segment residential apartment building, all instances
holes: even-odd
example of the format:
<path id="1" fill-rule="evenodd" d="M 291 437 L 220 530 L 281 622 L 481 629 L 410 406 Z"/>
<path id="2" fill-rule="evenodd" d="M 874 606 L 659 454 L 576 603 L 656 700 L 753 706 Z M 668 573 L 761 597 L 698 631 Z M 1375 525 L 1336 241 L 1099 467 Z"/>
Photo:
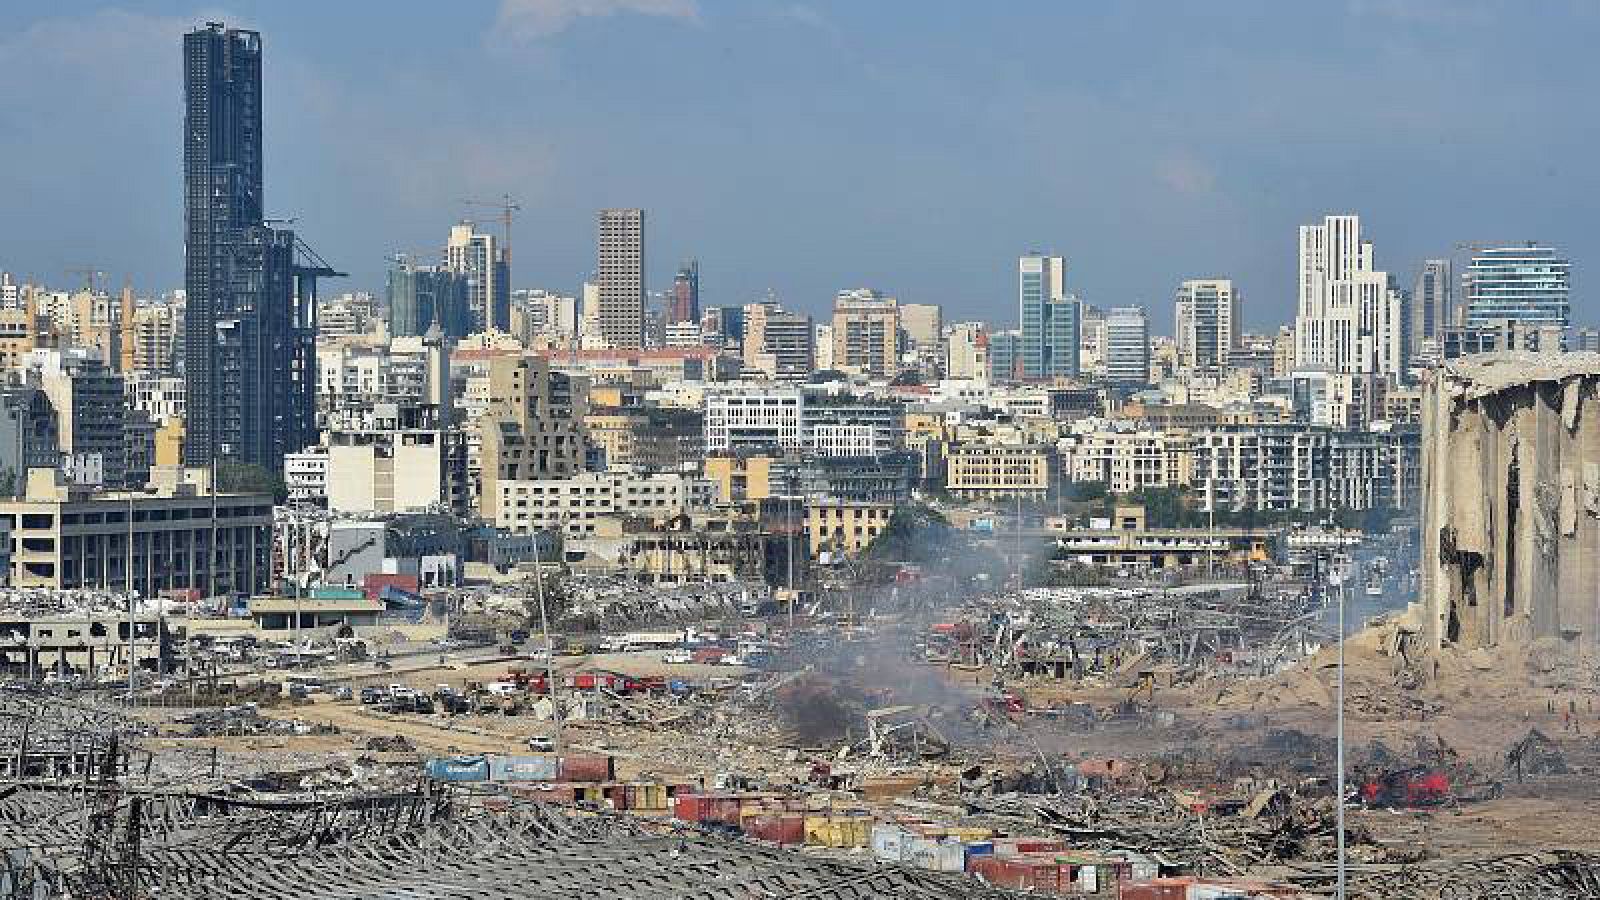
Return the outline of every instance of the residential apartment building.
<path id="1" fill-rule="evenodd" d="M 953 323 L 947 330 L 945 344 L 944 374 L 946 378 L 987 381 L 990 377 L 988 336 L 985 324 L 981 322 Z"/>
<path id="2" fill-rule="evenodd" d="M 644 262 L 645 255 L 644 210 L 635 208 L 601 210 L 598 215 L 599 238 L 597 307 L 595 312 L 600 338 L 610 348 L 639 348 L 644 346 L 645 304 L 646 292 Z"/>
<path id="3" fill-rule="evenodd" d="M 897 301 L 869 288 L 839 291 L 835 299 L 832 327 L 833 350 L 832 359 L 833 368 L 849 373 L 881 378 L 892 378 L 900 372 L 901 336 L 901 314 Z"/>
<path id="4" fill-rule="evenodd" d="M 494 234 L 478 232 L 474 223 L 464 222 L 452 226 L 445 248 L 445 266 L 465 282 L 467 334 L 492 330 L 508 331 L 510 327 L 510 261 L 508 251 Z M 424 323 L 418 309 L 410 325 L 425 331 L 429 323 Z M 439 286 L 454 289 L 452 285 L 440 281 Z M 421 331 L 411 330 L 405 334 L 415 334 Z M 444 311 L 436 306 L 435 313 Z"/>
<path id="5" fill-rule="evenodd" d="M 1054 448 L 1039 444 L 960 443 L 947 447 L 945 455 L 946 477 L 945 487 L 950 494 L 962 499 L 980 499 L 993 500 L 1021 498 L 1044 500 L 1055 484 L 1057 460 Z"/>
<path id="6" fill-rule="evenodd" d="M 540 357 L 500 356 L 486 360 L 484 378 L 484 408 L 477 425 L 480 439 L 478 512 L 487 519 L 498 520 L 499 482 L 569 477 L 582 470 L 585 450 L 582 423 L 586 411 L 585 380 L 550 370 L 546 361 Z"/>
<path id="7" fill-rule="evenodd" d="M 826 555 L 833 558 L 857 556 L 868 548 L 876 538 L 886 531 L 895 511 L 894 504 L 839 500 L 828 498 L 807 501 L 805 509 L 805 527 L 808 544 L 813 559 L 821 560 Z"/>
<path id="8" fill-rule="evenodd" d="M 742 360 L 745 371 L 761 373 L 774 378 L 784 378 L 804 376 L 813 370 L 813 340 L 812 321 L 809 316 L 785 311 L 776 303 L 765 302 L 746 305 L 743 310 Z"/>
<path id="9" fill-rule="evenodd" d="M 1240 344 L 1240 318 L 1239 298 L 1230 279 L 1195 279 L 1182 281 L 1176 297 L 1176 337 L 1179 367 L 1190 372 L 1219 372 L 1232 364 L 1231 356 Z"/>
<path id="10" fill-rule="evenodd" d="M 1375 268 L 1373 243 L 1362 236 L 1360 218 L 1353 215 L 1326 216 L 1321 224 L 1300 227 L 1298 301 L 1295 331 L 1297 368 L 1356 374 L 1374 374 L 1397 378 L 1404 376 L 1407 363 L 1409 325 L 1403 293 L 1394 287 L 1387 273 Z"/>
<path id="11" fill-rule="evenodd" d="M 718 490 L 712 480 L 669 473 L 639 474 L 617 471 L 583 473 L 564 479 L 507 480 L 499 481 L 496 526 L 517 533 L 557 529 L 570 538 L 605 536 L 617 529 L 615 519 L 638 518 L 657 524 L 709 509 Z"/>

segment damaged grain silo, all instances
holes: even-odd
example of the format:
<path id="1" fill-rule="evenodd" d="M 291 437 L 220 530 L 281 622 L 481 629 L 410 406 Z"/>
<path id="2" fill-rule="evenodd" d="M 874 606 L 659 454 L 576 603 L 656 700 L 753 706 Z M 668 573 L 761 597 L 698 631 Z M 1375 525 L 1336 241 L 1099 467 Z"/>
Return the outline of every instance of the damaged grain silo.
<path id="1" fill-rule="evenodd" d="M 1569 658 L 1594 651 L 1600 628 L 1600 390 L 1600 353 L 1495 353 L 1456 360 L 1433 374 L 1424 397 L 1422 599 L 1430 645 L 1468 648 L 1543 643 L 1559 646 Z"/>

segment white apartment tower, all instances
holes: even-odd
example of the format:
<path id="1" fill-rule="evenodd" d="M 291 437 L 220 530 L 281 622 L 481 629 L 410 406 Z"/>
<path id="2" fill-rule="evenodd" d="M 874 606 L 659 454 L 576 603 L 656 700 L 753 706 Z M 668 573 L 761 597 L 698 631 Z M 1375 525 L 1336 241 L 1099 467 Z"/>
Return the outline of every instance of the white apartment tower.
<path id="1" fill-rule="evenodd" d="M 1179 366 L 1188 372 L 1220 372 L 1228 367 L 1233 350 L 1239 346 L 1240 336 L 1239 298 L 1230 279 L 1195 279 L 1182 281 L 1176 296 L 1176 343 Z"/>
<path id="2" fill-rule="evenodd" d="M 604 209 L 599 212 L 598 297 L 598 319 L 601 336 L 608 347 L 619 349 L 638 349 L 644 344 L 644 318 L 646 291 L 644 276 L 644 210 L 636 208 Z"/>
<path id="3" fill-rule="evenodd" d="M 1386 272 L 1375 270 L 1373 244 L 1362 238 L 1359 217 L 1354 215 L 1325 216 L 1322 224 L 1299 227 L 1299 272 L 1295 359 L 1297 368 L 1353 374 L 1371 374 L 1398 377 L 1404 373 L 1406 361 L 1405 295 L 1393 286 Z"/>
<path id="4" fill-rule="evenodd" d="M 493 234 L 477 232 L 473 223 L 463 222 L 452 227 L 445 251 L 446 266 L 467 278 L 467 303 L 471 330 L 479 333 L 494 330 L 507 331 L 510 327 L 510 292 L 509 259 L 505 249 Z"/>

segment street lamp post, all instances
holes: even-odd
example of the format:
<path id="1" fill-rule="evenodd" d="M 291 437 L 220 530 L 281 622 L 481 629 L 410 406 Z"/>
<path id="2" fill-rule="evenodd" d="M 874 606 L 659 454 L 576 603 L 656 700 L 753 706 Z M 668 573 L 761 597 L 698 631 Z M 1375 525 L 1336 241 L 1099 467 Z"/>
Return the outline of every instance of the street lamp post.
<path id="1" fill-rule="evenodd" d="M 1332 578 L 1337 595 L 1338 611 L 1337 620 L 1338 634 L 1336 704 L 1336 753 L 1337 869 L 1336 900 L 1346 900 L 1346 835 L 1345 812 L 1345 581 L 1343 573 L 1335 573 Z"/>

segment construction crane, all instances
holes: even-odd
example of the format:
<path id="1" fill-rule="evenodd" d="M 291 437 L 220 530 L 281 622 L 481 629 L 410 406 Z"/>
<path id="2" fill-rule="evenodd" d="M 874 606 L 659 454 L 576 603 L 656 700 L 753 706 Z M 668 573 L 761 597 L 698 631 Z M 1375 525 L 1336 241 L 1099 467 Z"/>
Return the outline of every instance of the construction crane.
<path id="1" fill-rule="evenodd" d="M 503 228 L 503 244 L 504 254 L 508 267 L 511 259 L 511 235 L 514 213 L 521 210 L 521 206 L 506 192 L 498 201 L 488 201 L 469 199 L 461 201 L 463 205 L 498 209 L 500 213 L 499 217 Z"/>
<path id="2" fill-rule="evenodd" d="M 66 273 L 72 275 L 80 275 L 84 277 L 86 290 L 92 295 L 97 293 L 97 279 L 104 277 L 106 273 L 95 268 L 91 264 L 79 267 L 65 269 Z"/>

